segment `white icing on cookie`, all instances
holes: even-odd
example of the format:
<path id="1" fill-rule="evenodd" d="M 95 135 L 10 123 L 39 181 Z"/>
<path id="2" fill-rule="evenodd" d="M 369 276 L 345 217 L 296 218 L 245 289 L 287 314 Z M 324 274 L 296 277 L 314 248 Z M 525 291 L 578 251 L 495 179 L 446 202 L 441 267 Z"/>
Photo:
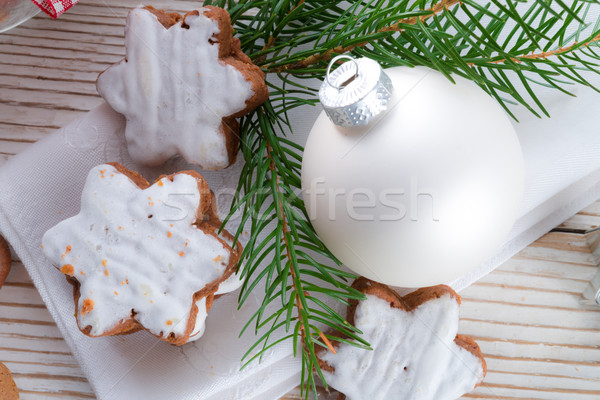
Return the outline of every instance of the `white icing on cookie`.
<path id="1" fill-rule="evenodd" d="M 221 130 L 222 119 L 245 109 L 246 103 L 254 94 L 252 85 L 238 69 L 219 60 L 219 44 L 210 44 L 209 40 L 220 32 L 218 22 L 202 15 L 206 8 L 201 8 L 199 16 L 191 15 L 186 17 L 185 22 L 190 29 L 182 28 L 179 22 L 167 30 L 150 11 L 139 6 L 128 13 L 126 31 L 126 59 L 108 69 L 99 76 L 97 86 L 99 92 L 113 108 L 127 117 L 126 134 L 129 152 L 133 160 L 148 165 L 159 165 L 175 154 L 181 154 L 187 161 L 209 169 L 224 168 L 230 164 L 225 137 Z"/>
<path id="2" fill-rule="evenodd" d="M 337 390 L 345 394 L 349 400 L 453 400 L 472 390 L 483 378 L 483 369 L 480 359 L 454 342 L 458 327 L 459 303 L 449 295 L 427 301 L 411 312 L 390 307 L 388 302 L 373 295 L 367 295 L 367 300 L 360 301 L 357 307 L 354 323 L 363 333 L 362 337 L 370 343 L 373 351 L 360 349 L 342 343 L 337 349 L 337 355 L 327 351 L 320 354 L 320 358 L 336 370 L 333 374 L 323 370 L 327 383 Z"/>
<path id="3" fill-rule="evenodd" d="M 197 301 L 196 304 L 198 311 L 196 318 L 196 323 L 194 329 L 191 333 L 188 342 L 197 340 L 202 337 L 205 329 L 205 321 L 207 316 L 206 301 L 206 297 L 204 297 Z"/>
<path id="4" fill-rule="evenodd" d="M 80 329 L 91 327 L 90 336 L 99 336 L 111 331 L 121 322 L 130 319 L 133 310 L 135 314 L 134 319 L 153 334 L 165 337 L 172 333 L 178 338 L 186 333 L 194 300 L 194 295 L 210 283 L 222 278 L 229 263 L 231 250 L 218 239 L 193 225 L 201 198 L 210 194 L 200 192 L 197 179 L 185 173 L 173 175 L 173 182 L 167 176 L 143 190 L 112 165 L 100 165 L 90 171 L 82 194 L 81 213 L 63 221 L 46 232 L 43 238 L 43 249 L 49 260 L 63 272 L 80 282 L 80 296 L 77 308 L 77 318 Z M 197 300 L 198 312 L 195 322 L 194 340 L 202 336 L 206 314 L 206 298 Z"/>
<path id="5" fill-rule="evenodd" d="M 219 289 L 215 293 L 215 295 L 225 294 L 237 290 L 243 283 L 243 279 L 240 279 L 240 275 L 236 274 L 232 274 L 231 276 L 224 281 L 219 285 Z M 227 242 L 230 244 L 231 246 L 231 242 Z"/>

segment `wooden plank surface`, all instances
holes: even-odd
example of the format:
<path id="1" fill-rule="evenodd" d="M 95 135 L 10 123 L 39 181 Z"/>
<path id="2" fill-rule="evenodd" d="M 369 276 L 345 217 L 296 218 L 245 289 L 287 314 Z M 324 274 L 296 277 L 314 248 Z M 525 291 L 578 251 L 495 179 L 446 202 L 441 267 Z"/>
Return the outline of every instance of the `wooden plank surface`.
<path id="1" fill-rule="evenodd" d="M 579 303 L 580 294 L 598 268 L 600 250 L 598 233 L 583 234 L 600 226 L 600 202 L 596 202 L 557 228 L 563 232 L 551 232 L 463 292 L 461 332 L 477 339 L 487 359 L 489 371 L 484 384 L 464 398 L 491 399 L 559 399 L 588 400 L 600 398 L 600 308 L 582 307 Z M 121 0 L 92 1 L 84 0 L 56 22 L 41 14 L 19 27 L 0 35 L 0 165 L 33 143 L 102 102 L 95 90 L 96 75 L 124 56 L 123 35 L 124 18 L 129 7 L 137 5 L 139 1 Z M 13 269 L 5 286 L 0 291 L 0 360 L 12 370 L 23 400 L 94 398 L 93 392 L 51 318 L 21 263 L 14 259 Z M 181 11 L 197 6 L 197 2 L 158 0 L 153 5 Z M 297 389 L 283 399 L 300 399 Z M 322 398 L 335 398 L 335 394 L 323 393 Z"/>
<path id="2" fill-rule="evenodd" d="M 594 202 L 594 203 L 585 208 L 554 229 L 560 231 L 582 233 L 600 229 L 600 202 Z"/>
<path id="3" fill-rule="evenodd" d="M 488 363 L 488 374 L 483 385 L 464 397 L 488 399 L 564 399 L 583 400 L 600 398 L 600 307 L 584 307 L 579 304 L 581 293 L 598 268 L 600 248 L 599 233 L 582 234 L 559 232 L 551 232 L 525 249 L 499 268 L 462 292 L 461 324 L 460 332 L 474 337 L 480 345 Z M 13 371 L 23 399 L 37 399 L 58 398 L 63 399 L 94 398 L 93 393 L 32 284 L 23 266 L 18 260 L 13 260 L 13 269 L 0 293 L 0 359 Z M 300 399 L 299 390 L 295 390 L 281 400 Z M 328 395 L 323 391 L 323 399 L 334 399 L 334 395 Z"/>

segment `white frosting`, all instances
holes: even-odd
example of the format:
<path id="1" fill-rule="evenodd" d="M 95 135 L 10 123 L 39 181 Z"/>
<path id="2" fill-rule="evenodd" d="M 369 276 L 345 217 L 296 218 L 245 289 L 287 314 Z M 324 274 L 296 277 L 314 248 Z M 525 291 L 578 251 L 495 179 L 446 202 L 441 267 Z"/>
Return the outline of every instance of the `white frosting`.
<path id="1" fill-rule="evenodd" d="M 112 66 L 99 76 L 97 86 L 100 93 L 113 109 L 125 115 L 127 119 L 126 132 L 129 152 L 134 161 L 149 165 L 159 165 L 175 154 L 181 154 L 187 161 L 209 169 L 225 168 L 231 161 L 228 157 L 224 135 L 220 132 L 222 119 L 246 108 L 246 101 L 254 95 L 252 85 L 240 71 L 218 60 L 219 44 L 209 44 L 209 39 L 220 32 L 218 23 L 204 16 L 202 7 L 199 16 L 188 16 L 185 21 L 189 29 L 182 28 L 179 22 L 167 30 L 151 12 L 139 6 L 129 12 L 126 30 L 126 60 Z"/>
<path id="2" fill-rule="evenodd" d="M 43 238 L 43 250 L 54 265 L 80 282 L 80 297 L 77 309 L 77 318 L 80 329 L 91 327 L 90 335 L 98 336 L 108 332 L 121 322 L 130 318 L 133 310 L 137 321 L 153 334 L 166 336 L 172 333 L 179 337 L 186 333 L 195 294 L 210 283 L 221 278 L 228 264 L 231 250 L 216 237 L 204 232 L 193 225 L 201 197 L 209 193 L 200 193 L 196 178 L 187 174 L 176 174 L 172 181 L 165 177 L 143 191 L 137 185 L 110 165 L 100 165 L 90 171 L 83 191 L 80 214 L 63 221 L 46 232 Z M 198 312 L 193 333 L 196 340 L 203 334 L 206 315 L 206 299 L 197 300 Z"/>
<path id="3" fill-rule="evenodd" d="M 203 335 L 205 328 L 205 318 L 206 320 L 208 310 L 206 308 L 206 296 L 196 302 L 196 304 L 198 311 L 196 318 L 196 323 L 194 329 L 191 333 L 188 342 L 194 341 L 198 339 Z"/>
<path id="4" fill-rule="evenodd" d="M 453 400 L 472 390 L 483 378 L 482 362 L 476 356 L 454 343 L 458 327 L 459 304 L 449 295 L 428 301 L 413 311 L 408 312 L 390 307 L 389 303 L 374 295 L 367 295 L 367 300 L 359 302 L 355 316 L 355 326 L 364 333 L 362 337 L 371 344 L 373 351 L 363 350 L 341 343 L 335 355 L 329 351 L 321 353 L 320 358 L 336 370 L 333 374 L 323 371 L 328 384 L 346 395 L 349 400 Z"/>
<path id="5" fill-rule="evenodd" d="M 240 275 L 236 274 L 233 274 L 220 284 L 217 292 L 215 292 L 215 295 L 225 294 L 236 290 L 244 283 L 243 279 L 240 279 Z M 231 241 L 227 243 L 231 245 Z"/>

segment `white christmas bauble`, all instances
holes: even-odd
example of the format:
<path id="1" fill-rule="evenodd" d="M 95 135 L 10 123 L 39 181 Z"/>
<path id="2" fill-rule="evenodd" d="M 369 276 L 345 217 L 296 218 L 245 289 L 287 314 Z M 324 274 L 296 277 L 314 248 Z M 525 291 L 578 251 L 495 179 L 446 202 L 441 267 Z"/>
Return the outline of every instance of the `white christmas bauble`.
<path id="1" fill-rule="evenodd" d="M 457 76 L 455 85 L 440 73 L 424 67 L 395 67 L 385 71 L 393 84 L 393 92 L 387 110 L 366 126 L 345 128 L 334 124 L 323 111 L 316 121 L 305 146 L 302 165 L 302 181 L 304 201 L 313 225 L 318 235 L 335 256 L 356 273 L 386 284 L 405 287 L 421 287 L 450 282 L 476 267 L 494 253 L 504 241 L 518 215 L 522 199 L 524 178 L 522 154 L 519 142 L 509 119 L 499 104 L 474 83 Z"/>

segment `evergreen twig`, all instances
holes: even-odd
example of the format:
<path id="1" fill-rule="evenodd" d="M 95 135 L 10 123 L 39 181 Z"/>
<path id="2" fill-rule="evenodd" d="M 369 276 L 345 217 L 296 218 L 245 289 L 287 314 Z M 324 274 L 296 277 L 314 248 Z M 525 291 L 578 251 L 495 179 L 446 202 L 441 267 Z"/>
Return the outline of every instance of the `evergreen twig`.
<path id="1" fill-rule="evenodd" d="M 317 347 L 332 348 L 331 342 L 340 339 L 357 346 L 368 348 L 359 331 L 328 305 L 327 299 L 345 305 L 349 298 L 363 298 L 349 285 L 354 276 L 339 268 L 339 262 L 327 249 L 314 232 L 301 197 L 300 167 L 303 149 L 285 136 L 292 133 L 288 115 L 293 109 L 317 104 L 316 91 L 302 82 L 307 79 L 323 79 L 327 64 L 334 55 L 345 53 L 373 58 L 385 67 L 422 65 L 438 70 L 451 80 L 457 75 L 472 80 L 493 97 L 512 115 L 509 104 L 520 104 L 536 115 L 548 114 L 533 88 L 542 85 L 570 94 L 568 86 L 578 84 L 593 87 L 585 76 L 600 73 L 600 20 L 590 22 L 588 16 L 598 11 L 598 1 L 592 0 L 493 0 L 486 2 L 470 0 L 366 0 L 351 2 L 335 0 L 214 0 L 205 2 L 228 9 L 244 51 L 266 72 L 271 95 L 269 100 L 241 122 L 242 152 L 245 162 L 230 213 L 224 224 L 238 211 L 241 215 L 241 223 L 236 234 L 236 241 L 246 225 L 250 224 L 250 235 L 242 255 L 240 274 L 244 280 L 239 302 L 241 307 L 252 291 L 264 289 L 262 303 L 244 329 L 252 327 L 259 338 L 243 357 L 247 364 L 259 358 L 273 346 L 288 340 L 301 352 L 303 397 L 316 393 L 315 373 L 324 381 L 315 353 Z"/>

